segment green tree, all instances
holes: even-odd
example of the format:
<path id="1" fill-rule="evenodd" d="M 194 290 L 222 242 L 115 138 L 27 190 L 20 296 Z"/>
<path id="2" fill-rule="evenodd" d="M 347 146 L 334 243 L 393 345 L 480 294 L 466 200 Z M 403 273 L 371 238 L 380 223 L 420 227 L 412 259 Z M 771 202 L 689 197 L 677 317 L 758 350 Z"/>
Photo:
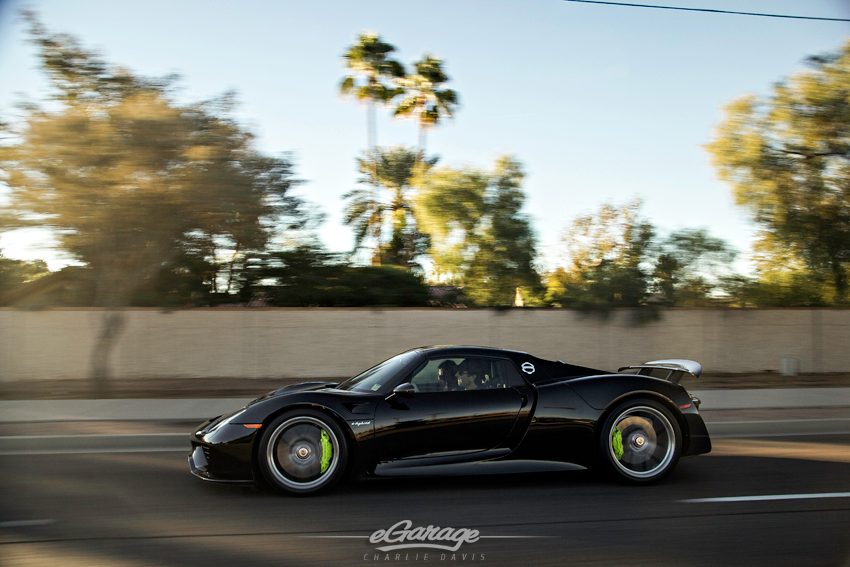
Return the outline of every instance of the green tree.
<path id="1" fill-rule="evenodd" d="M 42 260 L 35 260 L 29 261 L 12 259 L 5 257 L 0 251 L 0 295 L 20 285 L 34 280 L 50 273 L 46 263 Z"/>
<path id="2" fill-rule="evenodd" d="M 651 280 L 652 264 L 652 245 L 656 229 L 640 215 L 641 201 L 637 199 L 621 206 L 605 202 L 596 213 L 582 215 L 574 219 L 565 230 L 561 240 L 564 246 L 566 266 L 556 269 L 547 279 L 547 301 L 556 306 L 605 311 L 613 307 L 636 307 L 646 304 Z"/>
<path id="3" fill-rule="evenodd" d="M 95 305 L 107 307 L 127 306 L 140 286 L 180 256 L 182 250 L 197 243 L 238 253 L 263 247 L 275 230 L 304 223 L 299 200 L 292 196 L 292 165 L 287 157 L 266 157 L 253 148 L 252 137 L 227 114 L 233 104 L 229 97 L 200 104 L 180 105 L 170 96 L 169 82 L 146 79 L 109 65 L 82 47 L 73 37 L 48 33 L 30 13 L 31 35 L 54 90 L 52 104 L 45 108 L 30 104 L 24 121 L 13 133 L 13 143 L 0 147 L 0 167 L 11 198 L 6 217 L 16 219 L 18 226 L 40 226 L 55 230 L 62 248 L 92 268 L 96 276 Z M 124 323 L 121 310 L 105 310 L 102 327 L 92 355 L 92 376 L 99 391 L 107 389 L 110 353 Z"/>
<path id="4" fill-rule="evenodd" d="M 393 146 L 389 148 L 378 148 L 372 153 L 356 159 L 361 176 L 359 183 L 370 189 L 357 188 L 343 195 L 348 202 L 344 212 L 344 223 L 355 228 L 355 249 L 363 247 L 368 240 L 376 245 L 373 263 L 410 268 L 416 266 L 416 259 L 427 251 L 427 239 L 417 228 L 413 210 L 412 198 L 414 193 L 413 179 L 418 168 L 425 172 L 436 163 L 437 157 L 419 162 L 419 153 L 402 146 Z"/>
<path id="5" fill-rule="evenodd" d="M 723 292 L 726 278 L 732 275 L 730 265 L 737 255 L 724 240 L 709 235 L 705 229 L 686 229 L 674 232 L 658 245 L 657 256 L 653 273 L 653 289 L 660 294 L 669 305 L 684 306 L 700 306 L 710 304 L 713 297 Z"/>
<path id="6" fill-rule="evenodd" d="M 397 104 L 394 111 L 395 116 L 415 119 L 419 128 L 419 150 L 424 157 L 426 132 L 440 123 L 443 118 L 451 118 L 455 109 L 459 103 L 457 94 L 454 90 L 441 88 L 443 84 L 450 80 L 442 68 L 442 61 L 426 53 L 421 60 L 414 62 L 415 73 L 404 77 L 398 80 L 403 90 L 403 97 Z"/>
<path id="7" fill-rule="evenodd" d="M 446 166 L 432 169 L 427 175 L 419 176 L 416 181 L 419 190 L 414 199 L 415 210 L 418 227 L 432 238 L 429 253 L 434 264 L 433 271 L 438 282 L 461 286 L 468 263 L 476 249 L 476 231 L 483 223 L 486 216 L 486 195 L 491 180 L 488 172 L 470 167 L 456 168 Z"/>
<path id="8" fill-rule="evenodd" d="M 753 263 L 755 270 L 755 278 L 742 278 L 738 281 L 729 281 L 726 286 L 737 305 L 748 307 L 799 307 L 828 305 L 830 297 L 834 295 L 834 287 L 828 273 L 811 271 L 799 251 L 788 246 L 787 242 L 777 240 L 770 234 L 762 233 L 754 245 Z"/>
<path id="9" fill-rule="evenodd" d="M 377 33 L 362 33 L 357 36 L 357 40 L 343 55 L 345 66 L 353 73 L 344 77 L 340 85 L 340 93 L 345 96 L 352 96 L 367 105 L 367 124 L 368 146 L 371 150 L 377 146 L 377 136 L 375 120 L 375 106 L 384 106 L 401 91 L 391 82 L 404 76 L 404 70 L 401 64 L 388 57 L 396 48 L 390 44 L 383 42 Z"/>
<path id="10" fill-rule="evenodd" d="M 749 210 L 755 222 L 762 226 L 764 239 L 781 244 L 787 253 L 799 256 L 810 272 L 830 279 L 836 301 L 845 301 L 848 284 L 847 264 L 850 259 L 850 41 L 833 54 L 808 58 L 809 70 L 798 72 L 775 86 L 771 95 L 764 100 L 748 94 L 726 105 L 725 116 L 707 147 L 720 178 L 731 185 L 737 203 Z"/>
<path id="11" fill-rule="evenodd" d="M 542 283 L 533 263 L 536 257 L 536 240 L 528 216 L 522 212 L 525 197 L 521 187 L 524 176 L 520 163 L 513 157 L 505 156 L 497 159 L 492 172 L 471 169 L 437 168 L 419 178 L 420 191 L 416 198 L 416 213 L 422 230 L 431 236 L 432 243 L 430 251 L 437 280 L 462 286 L 465 299 L 477 305 L 511 305 L 520 287 L 531 297 L 542 292 Z"/>

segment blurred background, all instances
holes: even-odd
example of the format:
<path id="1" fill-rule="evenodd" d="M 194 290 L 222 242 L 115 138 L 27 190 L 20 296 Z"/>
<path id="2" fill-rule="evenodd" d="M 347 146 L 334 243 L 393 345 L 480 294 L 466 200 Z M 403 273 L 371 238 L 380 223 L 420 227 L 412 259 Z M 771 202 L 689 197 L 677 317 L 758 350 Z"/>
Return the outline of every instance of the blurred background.
<path id="1" fill-rule="evenodd" d="M 850 353 L 850 4 L 841 0 L 682 0 L 671 7 L 752 13 L 745 15 L 580 2 L 252 2 L 80 2 L 0 0 L 0 415 L 0 453 L 19 461 L 1 471 L 8 480 L 0 544 L 15 564 L 53 563 L 70 546 L 79 564 L 157 564 L 201 561 L 185 548 L 160 549 L 137 560 L 102 545 L 118 504 L 141 505 L 132 498 L 81 504 L 94 523 L 70 533 L 28 509 L 16 495 L 28 490 L 43 514 L 55 514 L 56 478 L 36 480 L 46 455 L 65 454 L 55 435 L 73 436 L 71 453 L 87 457 L 59 457 L 75 496 L 95 489 L 84 480 L 122 441 L 106 439 L 94 451 L 79 436 L 137 435 L 144 450 L 164 455 L 111 457 L 103 481 L 113 496 L 125 494 L 118 470 L 135 464 L 159 473 L 164 487 L 186 464 L 152 440 L 176 439 L 217 405 L 189 405 L 156 414 L 157 400 L 241 400 L 305 378 L 342 379 L 408 348 L 431 344 L 472 344 L 524 350 L 545 358 L 610 369 L 660 358 L 697 359 L 707 372 L 692 388 L 715 393 L 714 422 L 748 423 L 718 428 L 737 441 L 719 445 L 718 460 L 740 458 L 753 479 L 771 469 L 764 456 L 787 455 L 789 478 L 815 478 L 836 494 L 847 490 Z M 826 545 L 818 556 L 806 542 L 770 557 L 772 566 L 801 555 L 817 564 L 847 564 L 846 546 Z M 506 512 L 484 501 L 509 489 L 510 482 L 492 481 L 470 497 L 477 515 L 457 518 L 468 523 Z M 437 516 L 456 495 L 438 483 L 423 490 L 403 484 L 394 488 L 417 501 L 430 491 L 439 496 L 416 510 Z M 291 541 L 284 546 L 306 564 L 364 560 L 356 553 L 314 550 Z M 175 515 L 162 496 L 151 517 L 187 535 L 202 528 Z M 578 556 L 590 562 L 621 563 L 628 550 L 587 544 Z M 735 562 L 762 547 L 733 547 L 719 558 L 705 539 L 706 557 Z M 848 515 L 845 507 L 811 524 L 827 534 Z M 832 435 L 818 443 L 752 439 L 772 435 Z M 531 477 L 539 499 L 559 485 L 549 477 Z M 346 510 L 380 493 L 356 488 Z M 693 487 L 707 483 L 695 467 L 684 472 Z M 544 548 L 531 562 L 551 562 L 557 548 Z M 275 508 L 264 501 L 252 534 Z M 518 559 L 519 550 L 499 549 L 505 565 Z M 591 485 L 601 498 L 617 498 L 611 488 Z M 232 492 L 211 508 L 243 502 Z M 664 554 L 645 557 L 655 565 L 670 560 Z M 228 523 L 221 533 L 242 538 Z"/>

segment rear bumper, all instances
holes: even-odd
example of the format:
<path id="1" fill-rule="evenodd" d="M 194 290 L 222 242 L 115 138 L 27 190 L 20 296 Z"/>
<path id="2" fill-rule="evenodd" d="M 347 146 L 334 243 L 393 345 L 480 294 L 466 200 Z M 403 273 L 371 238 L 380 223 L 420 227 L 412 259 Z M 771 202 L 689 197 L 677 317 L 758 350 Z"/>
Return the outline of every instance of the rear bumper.
<path id="1" fill-rule="evenodd" d="M 684 413 L 689 432 L 689 442 L 687 447 L 682 456 L 692 456 L 711 452 L 712 446 L 711 441 L 705 424 L 701 416 L 696 413 Z"/>

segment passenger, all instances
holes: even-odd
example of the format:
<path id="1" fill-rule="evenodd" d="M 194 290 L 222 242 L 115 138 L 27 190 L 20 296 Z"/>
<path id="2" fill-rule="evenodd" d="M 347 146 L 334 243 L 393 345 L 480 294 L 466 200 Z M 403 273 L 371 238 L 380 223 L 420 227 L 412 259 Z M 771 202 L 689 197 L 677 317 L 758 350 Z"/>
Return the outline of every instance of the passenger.
<path id="1" fill-rule="evenodd" d="M 438 378 L 442 391 L 453 391 L 458 390 L 458 366 L 454 361 L 446 360 L 439 365 L 438 370 Z"/>

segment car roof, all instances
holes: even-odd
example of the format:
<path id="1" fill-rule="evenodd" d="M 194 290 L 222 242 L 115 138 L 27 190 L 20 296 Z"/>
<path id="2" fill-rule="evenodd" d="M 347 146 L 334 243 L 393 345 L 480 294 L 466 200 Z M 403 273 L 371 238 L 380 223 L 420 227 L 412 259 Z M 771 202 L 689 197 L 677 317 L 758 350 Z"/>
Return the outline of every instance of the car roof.
<path id="1" fill-rule="evenodd" d="M 420 351 L 429 358 L 478 356 L 504 358 L 512 359 L 519 368 L 525 362 L 532 364 L 530 372 L 525 370 L 527 380 L 532 383 L 538 383 L 553 379 L 569 379 L 595 375 L 602 375 L 611 374 L 608 371 L 569 364 L 562 361 L 552 361 L 539 358 L 522 351 L 509 350 L 489 347 L 454 345 L 436 345 L 416 348 L 411 350 Z"/>
<path id="2" fill-rule="evenodd" d="M 468 356 L 473 355 L 488 356 L 497 356 L 506 357 L 512 354 L 519 354 L 528 355 L 524 352 L 497 348 L 465 345 L 435 345 L 420 347 L 415 350 L 423 351 L 427 355 L 442 355 L 446 356 L 457 355 L 463 355 Z"/>

